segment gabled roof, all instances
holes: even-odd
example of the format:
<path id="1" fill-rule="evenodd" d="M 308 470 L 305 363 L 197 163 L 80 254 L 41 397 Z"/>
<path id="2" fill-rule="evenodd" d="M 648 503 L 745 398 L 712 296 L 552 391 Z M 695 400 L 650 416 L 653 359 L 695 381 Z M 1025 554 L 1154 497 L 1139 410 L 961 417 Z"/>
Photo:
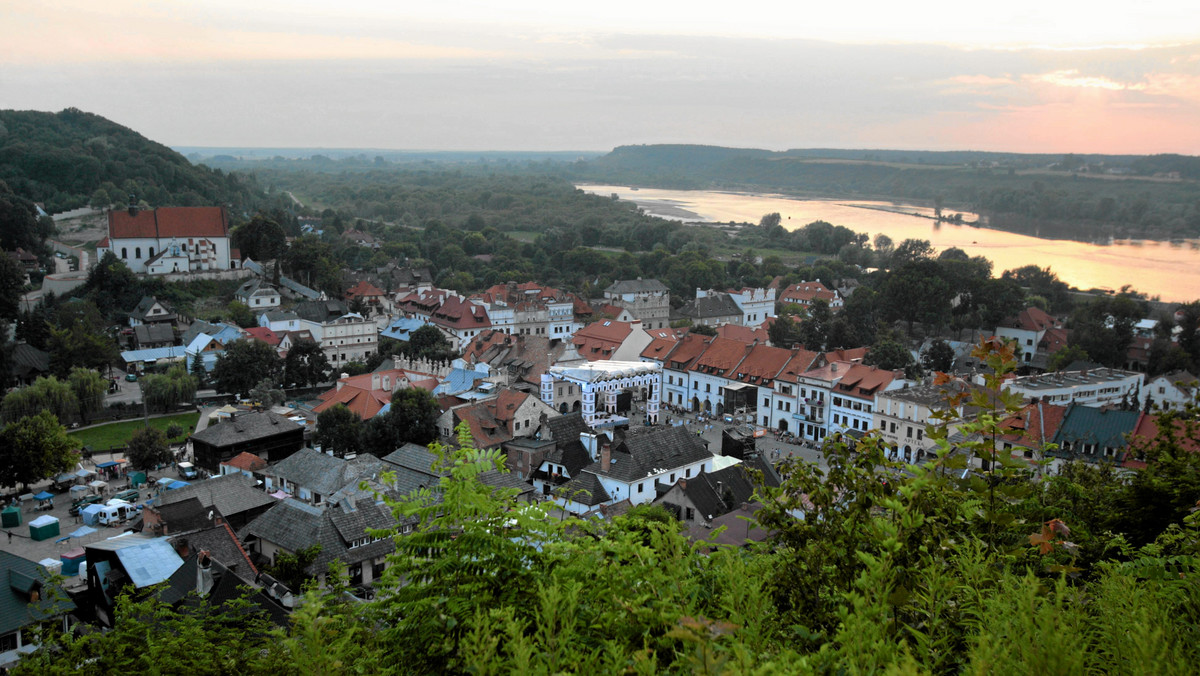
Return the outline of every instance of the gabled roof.
<path id="1" fill-rule="evenodd" d="M 222 447 L 259 439 L 268 438 L 275 435 L 293 432 L 299 428 L 298 424 L 285 417 L 270 411 L 263 411 L 253 413 L 239 414 L 234 418 L 216 425 L 212 425 L 192 435 L 192 439 L 201 441 L 216 447 Z"/>
<path id="2" fill-rule="evenodd" d="M 1099 448 L 1107 447 L 1121 449 L 1126 448 L 1128 435 L 1134 430 L 1140 415 L 1139 411 L 1128 411 L 1079 405 L 1073 402 L 1068 407 L 1061 425 L 1053 440 L 1057 444 L 1068 442 L 1075 444 L 1094 444 Z M 1080 449 L 1076 448 L 1074 452 L 1078 453 Z"/>
<path id="3" fill-rule="evenodd" d="M 195 482 L 183 487 L 165 492 L 156 499 L 158 505 L 167 505 L 195 498 L 206 507 L 215 506 L 221 514 L 230 517 L 259 508 L 271 503 L 275 500 L 257 486 L 255 479 L 239 472 Z M 230 423 L 222 423 L 219 427 Z"/>
<path id="4" fill-rule="evenodd" d="M 1061 325 L 1056 318 L 1037 307 L 1032 306 L 1023 310 L 1015 317 L 1008 318 L 1003 322 L 1003 326 L 1030 331 L 1041 331 Z"/>
<path id="5" fill-rule="evenodd" d="M 143 296 L 139 303 L 129 314 L 130 317 L 144 321 L 149 317 L 155 321 L 173 321 L 175 318 L 175 311 L 165 302 L 159 301 L 153 296 Z M 149 316 L 148 313 L 157 304 L 167 313 L 157 315 Z"/>
<path id="6" fill-rule="evenodd" d="M 235 292 L 235 296 L 249 298 L 256 296 L 272 296 L 279 295 L 279 292 L 270 284 L 258 278 L 254 278 L 246 282 Z"/>
<path id="7" fill-rule="evenodd" d="M 1041 448 L 1056 437 L 1067 410 L 1067 406 L 1060 406 L 1039 401 L 1027 404 L 1018 411 L 1000 422 L 1000 426 L 1005 432 L 1000 439 L 1011 444 L 1026 447 Z"/>
<path id="8" fill-rule="evenodd" d="M 726 339 L 735 340 L 743 343 L 750 344 L 755 342 L 764 343 L 768 342 L 769 338 L 769 334 L 767 330 L 762 328 L 754 328 L 732 323 L 726 323 L 717 328 L 717 336 Z"/>
<path id="9" fill-rule="evenodd" d="M 279 335 L 266 327 L 252 327 L 244 330 L 247 337 L 261 341 L 273 347 L 279 345 L 281 339 Z"/>
<path id="10" fill-rule="evenodd" d="M 699 319 L 735 316 L 740 317 L 742 312 L 738 305 L 734 302 L 728 293 L 718 292 L 709 292 L 705 296 L 693 299 L 684 304 L 679 310 L 679 314 L 688 317 Z"/>
<path id="11" fill-rule="evenodd" d="M 572 441 L 579 441 L 581 434 L 589 432 L 590 429 L 582 416 L 582 412 L 574 412 L 551 417 L 546 420 L 541 434 L 542 438 L 553 440 L 560 447 Z"/>
<path id="12" fill-rule="evenodd" d="M 797 383 L 800 375 L 810 370 L 823 367 L 825 363 L 823 354 L 801 349 L 797 349 L 792 352 L 791 357 L 776 376 L 776 380 L 791 383 Z"/>
<path id="13" fill-rule="evenodd" d="M 668 287 L 657 279 L 639 279 L 633 280 L 618 280 L 605 289 L 604 294 L 651 293 L 664 293 L 669 292 Z"/>
<path id="14" fill-rule="evenodd" d="M 717 337 L 712 339 L 705 350 L 695 361 L 689 370 L 709 374 L 722 374 L 737 366 L 749 351 L 749 346 L 737 341 L 729 340 Z"/>
<path id="15" fill-rule="evenodd" d="M 726 371 L 725 378 L 755 385 L 768 386 L 792 359 L 793 353 L 789 350 L 762 344 L 753 346 L 741 361 L 735 366 Z"/>
<path id="16" fill-rule="evenodd" d="M 174 330 L 170 324 L 164 323 L 154 323 L 150 324 L 140 324 L 133 328 L 135 339 L 138 345 L 142 345 L 152 343 L 173 343 L 175 339 Z"/>
<path id="17" fill-rule="evenodd" d="M 385 463 L 374 456 L 362 455 L 350 460 L 334 457 L 311 448 L 304 448 L 264 471 L 266 475 L 282 479 L 326 497 L 330 496 L 350 484 L 357 484 L 360 480 L 368 478 L 378 478 L 379 474 L 386 470 Z"/>
<path id="18" fill-rule="evenodd" d="M 664 368 L 675 370 L 686 370 L 690 368 L 697 358 L 703 354 L 709 345 L 716 338 L 688 332 L 680 339 L 664 359 Z"/>
<path id="19" fill-rule="evenodd" d="M 291 553 L 314 545 L 321 545 L 320 553 L 306 570 L 310 573 L 323 573 L 334 560 L 349 564 L 372 560 L 390 554 L 394 549 L 393 539 L 386 537 L 376 541 L 366 532 L 367 528 L 384 528 L 397 525 L 390 510 L 369 500 L 359 500 L 353 505 L 340 505 L 324 508 L 308 505 L 293 498 L 285 498 L 246 526 L 240 533 L 243 537 L 254 537 L 274 543 Z M 355 540 L 368 539 L 366 544 L 352 546 Z"/>
<path id="20" fill-rule="evenodd" d="M 595 506 L 612 500 L 600 480 L 595 474 L 585 472 L 574 477 L 569 481 L 553 491 L 553 496 L 563 498 L 587 506 Z"/>
<path id="21" fill-rule="evenodd" d="M 740 463 L 712 472 L 701 472 L 691 479 L 679 479 L 677 485 L 697 510 L 704 521 L 710 521 L 735 509 L 750 500 L 754 493 L 755 487 L 745 467 Z"/>
<path id="22" fill-rule="evenodd" d="M 703 441 L 696 435 L 681 427 L 668 427 L 631 431 L 622 439 L 613 443 L 611 453 L 610 462 L 606 468 L 602 462 L 594 462 L 582 471 L 610 477 L 628 484 L 667 471 L 712 458 Z"/>
<path id="23" fill-rule="evenodd" d="M 242 471 L 258 472 L 266 468 L 268 465 L 267 461 L 257 456 L 247 452 L 243 452 L 220 464 L 229 466 Z"/>
<path id="24" fill-rule="evenodd" d="M 513 429 L 513 417 L 518 409 L 531 395 L 509 389 L 500 390 L 498 397 L 455 409 L 453 415 L 456 425 L 460 422 L 466 422 L 470 428 L 472 436 L 480 448 L 490 448 L 512 439 L 516 430 Z"/>
<path id="25" fill-rule="evenodd" d="M 618 349 L 632 332 L 634 323 L 611 320 L 601 320 L 591 323 L 575 332 L 572 342 L 581 356 L 590 361 L 610 359 L 614 351 Z"/>
<path id="26" fill-rule="evenodd" d="M 829 289 L 818 281 L 796 283 L 790 285 L 779 294 L 778 301 L 782 303 L 796 303 L 807 305 L 817 300 L 823 300 L 831 305 L 840 299 L 839 294 L 835 291 Z"/>
<path id="27" fill-rule="evenodd" d="M 360 297 L 370 297 L 383 296 L 385 292 L 380 289 L 369 282 L 365 280 L 361 280 L 345 292 L 344 297 L 347 299 L 352 299 Z"/>
<path id="28" fill-rule="evenodd" d="M 317 323 L 324 324 L 337 319 L 349 313 L 348 307 L 342 300 L 333 300 L 313 300 L 301 302 L 295 306 L 294 310 L 299 318 Z"/>
<path id="29" fill-rule="evenodd" d="M 50 354 L 34 347 L 24 342 L 19 342 L 14 345 L 10 358 L 12 375 L 19 377 L 25 377 L 36 374 L 43 374 L 49 371 Z"/>
<path id="30" fill-rule="evenodd" d="M 39 601 L 30 602 L 30 591 L 51 585 L 53 576 L 38 564 L 0 549 L 0 635 L 5 635 L 21 628 L 73 610 L 75 606 L 65 593 L 39 593 Z"/>
<path id="31" fill-rule="evenodd" d="M 856 363 L 845 373 L 834 387 L 834 393 L 862 398 L 873 399 L 876 394 L 883 392 L 892 381 L 898 378 L 903 378 L 903 372 L 880 369 L 876 366 L 869 366 Z"/>
<path id="32" fill-rule="evenodd" d="M 457 296 L 448 296 L 437 310 L 430 315 L 430 322 L 437 325 L 451 330 L 478 329 L 484 329 L 492 327 L 485 307 L 462 299 Z"/>
<path id="33" fill-rule="evenodd" d="M 160 207 L 152 210 L 138 210 L 132 214 L 127 210 L 113 210 L 108 213 L 108 233 L 111 239 L 141 238 L 228 237 L 228 219 L 223 207 Z"/>

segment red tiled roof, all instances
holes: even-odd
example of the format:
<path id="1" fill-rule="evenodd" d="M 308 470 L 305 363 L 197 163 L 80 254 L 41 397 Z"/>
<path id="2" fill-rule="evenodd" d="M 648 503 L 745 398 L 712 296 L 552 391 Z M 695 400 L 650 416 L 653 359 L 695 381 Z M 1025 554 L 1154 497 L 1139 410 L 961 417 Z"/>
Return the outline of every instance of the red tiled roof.
<path id="1" fill-rule="evenodd" d="M 278 346 L 282 338 L 267 327 L 252 327 L 243 330 L 248 337 L 259 340 L 272 346 Z"/>
<path id="2" fill-rule="evenodd" d="M 734 367 L 729 369 L 725 374 L 726 378 L 756 385 L 767 386 L 777 376 L 792 357 L 792 352 L 786 349 L 769 346 L 765 344 L 759 344 L 753 346 L 741 361 Z"/>
<path id="3" fill-rule="evenodd" d="M 676 370 L 688 369 L 694 361 L 706 350 L 708 345 L 714 338 L 700 334 L 686 333 L 678 342 L 664 360 L 664 367 Z"/>
<path id="4" fill-rule="evenodd" d="M 849 362 L 860 362 L 866 355 L 869 350 L 868 346 L 858 348 L 831 350 L 824 355 L 826 361 L 830 363 L 842 361 Z"/>
<path id="5" fill-rule="evenodd" d="M 679 340 L 673 330 L 652 330 L 648 332 L 652 337 L 652 341 L 642 352 L 640 356 L 644 358 L 662 360 L 674 347 Z"/>
<path id="6" fill-rule="evenodd" d="M 793 352 L 791 357 L 781 370 L 776 378 L 781 381 L 793 383 L 798 382 L 798 376 L 812 369 L 821 367 L 825 365 L 824 356 L 818 353 L 802 349 L 798 349 Z"/>
<path id="7" fill-rule="evenodd" d="M 749 348 L 746 344 L 732 340 L 714 337 L 703 352 L 689 370 L 707 373 L 724 373 L 735 367 L 747 354 Z"/>
<path id="8" fill-rule="evenodd" d="M 97 244 L 97 248 L 108 248 L 110 245 L 110 241 L 108 236 L 104 236 Z"/>
<path id="9" fill-rule="evenodd" d="M 474 405 L 454 410 L 455 423 L 466 421 L 479 448 L 490 448 L 512 439 L 514 435 L 513 418 L 517 409 L 529 398 L 528 394 L 507 389 L 501 391 L 497 397 Z"/>
<path id="10" fill-rule="evenodd" d="M 717 336 L 722 338 L 734 340 L 748 344 L 756 342 L 763 343 L 769 341 L 769 335 L 767 331 L 761 328 L 753 328 L 730 323 L 726 323 L 717 328 Z"/>
<path id="11" fill-rule="evenodd" d="M 1001 435 L 1000 439 L 1009 443 L 1027 447 L 1040 446 L 1053 440 L 1066 414 L 1067 407 L 1042 402 L 1027 404 L 1019 411 L 1001 421 L 1000 427 L 1008 432 Z"/>
<path id="12" fill-rule="evenodd" d="M 831 304 L 838 299 L 838 293 L 830 290 L 817 280 L 812 282 L 804 282 L 790 285 L 784 291 L 779 294 L 778 301 L 782 303 L 797 303 L 806 305 L 816 300 L 824 300 Z"/>
<path id="13" fill-rule="evenodd" d="M 1153 445 L 1159 433 L 1158 415 L 1141 412 L 1129 439 L 1130 443 L 1130 449 L 1141 455 L 1147 447 Z M 1191 452 L 1200 452 L 1200 439 L 1193 438 L 1188 436 L 1187 423 L 1183 420 L 1173 418 L 1174 432 L 1174 437 L 1179 446 Z"/>
<path id="14" fill-rule="evenodd" d="M 397 369 L 390 369 L 379 372 L 363 374 L 340 379 L 336 387 L 323 393 L 318 397 L 323 401 L 312 409 L 318 414 L 339 404 L 345 405 L 364 420 L 374 417 L 382 407 L 390 402 L 394 390 L 398 389 L 397 383 L 407 379 L 409 386 L 431 391 L 439 384 L 435 377 L 427 374 Z M 372 389 L 373 377 L 379 377 L 380 389 Z M 385 377 L 388 381 L 389 388 L 381 387 Z"/>
<path id="15" fill-rule="evenodd" d="M 253 472 L 261 470 L 269 467 L 267 461 L 253 454 L 247 452 L 243 452 L 220 464 L 229 466 L 240 470 Z"/>
<path id="16" fill-rule="evenodd" d="M 856 397 L 873 399 L 875 394 L 884 390 L 893 380 L 903 377 L 903 371 L 891 371 L 861 364 L 854 364 L 842 377 L 835 387 L 835 392 Z"/>
<path id="17" fill-rule="evenodd" d="M 451 329 L 484 329 L 492 327 L 485 307 L 464 300 L 457 296 L 448 296 L 437 310 L 430 315 L 431 323 Z"/>
<path id="18" fill-rule="evenodd" d="M 108 215 L 108 234 L 113 239 L 169 237 L 228 237 L 227 217 L 222 207 L 162 207 L 153 210 L 140 210 L 131 215 L 128 211 L 110 211 Z"/>
<path id="19" fill-rule="evenodd" d="M 1052 327 L 1060 326 L 1058 320 L 1039 308 L 1035 307 L 1028 307 L 1019 313 L 1017 317 L 1006 320 L 1005 325 L 1030 331 L 1042 331 Z"/>
<path id="20" fill-rule="evenodd" d="M 612 320 L 601 320 L 587 325 L 574 334 L 572 341 L 581 357 L 591 361 L 611 359 L 612 352 L 616 350 L 632 332 L 632 323 Z"/>
<path id="21" fill-rule="evenodd" d="M 383 296 L 384 292 L 365 280 L 361 280 L 345 292 L 344 297 L 349 300 L 354 298 L 361 297 Z"/>

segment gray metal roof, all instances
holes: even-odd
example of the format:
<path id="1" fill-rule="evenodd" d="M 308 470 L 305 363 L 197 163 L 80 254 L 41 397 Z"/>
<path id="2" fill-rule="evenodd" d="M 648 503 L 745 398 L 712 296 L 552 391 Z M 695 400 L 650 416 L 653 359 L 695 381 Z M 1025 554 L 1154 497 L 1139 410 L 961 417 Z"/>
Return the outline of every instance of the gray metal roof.
<path id="1" fill-rule="evenodd" d="M 239 472 L 201 481 L 197 481 L 183 487 L 167 491 L 157 498 L 158 505 L 163 506 L 196 498 L 206 507 L 216 507 L 221 514 L 229 517 L 273 503 L 275 500 L 257 486 L 256 480 Z"/>
<path id="2" fill-rule="evenodd" d="M 647 293 L 656 292 L 668 292 L 669 288 L 657 279 L 636 279 L 634 280 L 618 280 L 605 289 L 605 294 Z"/>

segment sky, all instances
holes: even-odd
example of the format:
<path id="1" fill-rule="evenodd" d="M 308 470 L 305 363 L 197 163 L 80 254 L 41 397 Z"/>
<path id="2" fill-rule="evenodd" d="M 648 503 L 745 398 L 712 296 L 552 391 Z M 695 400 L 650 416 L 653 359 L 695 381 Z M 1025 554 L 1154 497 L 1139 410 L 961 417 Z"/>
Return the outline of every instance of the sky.
<path id="1" fill-rule="evenodd" d="M 56 111 L 70 106 L 97 113 L 170 146 L 297 147 L 448 150 L 605 150 L 632 143 L 694 143 L 775 149 L 825 147 L 1076 153 L 1200 153 L 1200 5 L 1186 1 L 1010 0 L 1002 3 L 934 2 L 675 1 L 407 0 L 240 0 L 0 0 L 0 107 Z"/>

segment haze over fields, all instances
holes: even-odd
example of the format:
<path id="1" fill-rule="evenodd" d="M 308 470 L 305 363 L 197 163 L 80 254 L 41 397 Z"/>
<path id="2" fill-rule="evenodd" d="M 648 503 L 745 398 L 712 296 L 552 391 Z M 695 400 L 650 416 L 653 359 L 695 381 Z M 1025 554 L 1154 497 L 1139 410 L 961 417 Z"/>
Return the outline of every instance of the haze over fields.
<path id="1" fill-rule="evenodd" d="M 604 150 L 631 143 L 699 143 L 770 148 L 849 147 L 1006 150 L 1023 152 L 1200 153 L 1200 25 L 1190 2 L 1158 2 L 1119 6 L 1093 2 L 927 3 L 922 4 L 739 2 L 736 13 L 725 3 L 555 3 L 534 1 L 409 3 L 296 1 L 160 3 L 63 1 L 52 3 L 6 3 L 0 33 L 0 108 L 52 110 L 74 107 L 98 113 L 170 145 L 545 150 Z"/>

